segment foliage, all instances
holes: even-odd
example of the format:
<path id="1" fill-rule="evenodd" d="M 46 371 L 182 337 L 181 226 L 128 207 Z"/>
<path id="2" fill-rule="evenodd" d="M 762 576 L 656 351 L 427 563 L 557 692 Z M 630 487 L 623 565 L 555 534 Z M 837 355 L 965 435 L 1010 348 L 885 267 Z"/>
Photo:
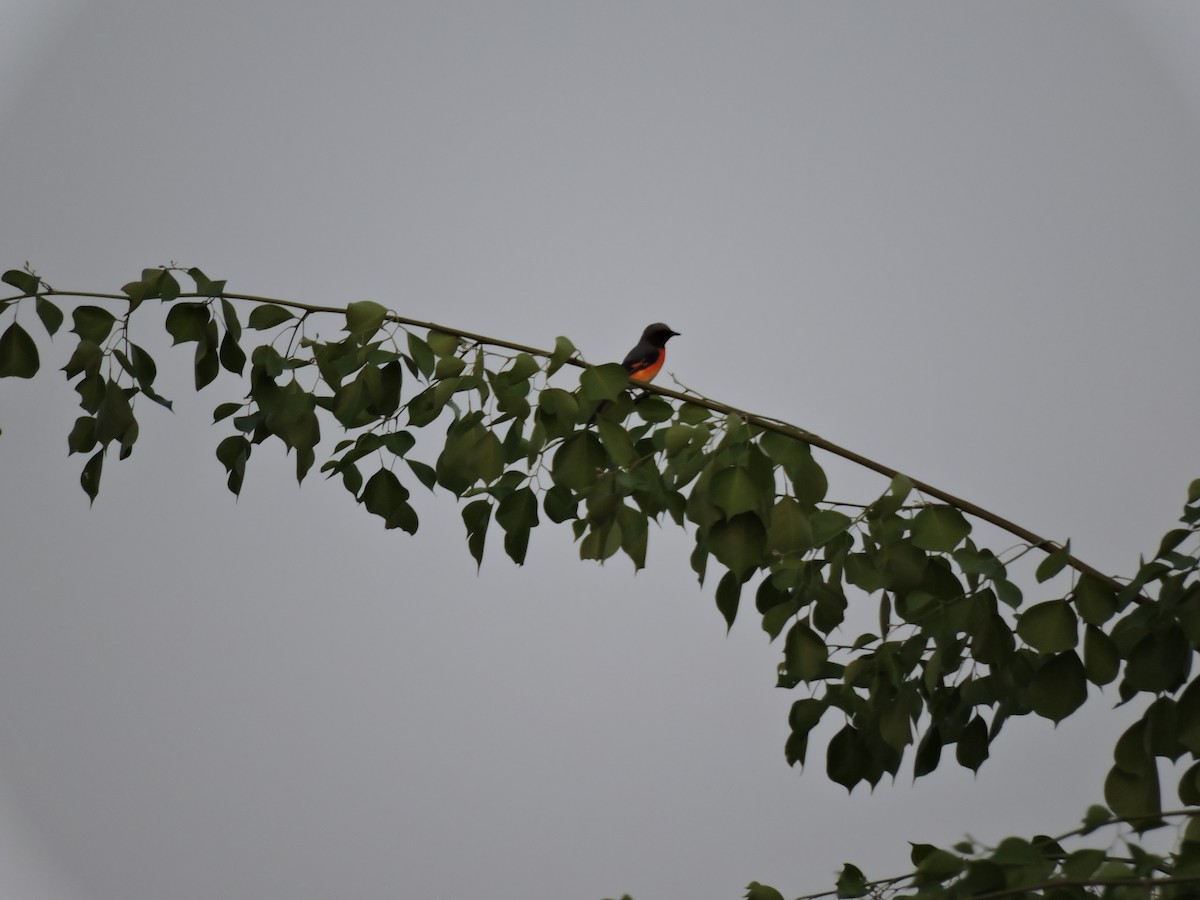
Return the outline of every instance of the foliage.
<path id="1" fill-rule="evenodd" d="M 1200 479 L 1191 485 L 1182 520 L 1127 584 L 1105 575 L 1028 531 L 796 428 L 693 395 L 649 386 L 636 400 L 621 365 L 586 365 L 565 337 L 550 352 L 403 318 L 368 300 L 339 309 L 233 294 L 197 269 L 154 268 L 113 294 L 55 291 L 30 271 L 10 270 L 2 278 L 20 293 L 0 301 L 0 316 L 13 315 L 0 335 L 0 377 L 31 378 L 40 370 L 37 342 L 17 317 L 30 307 L 50 337 L 64 325 L 68 298 L 75 347 L 63 370 L 77 393 L 82 412 L 67 438 L 69 451 L 85 455 L 80 484 L 94 502 L 110 451 L 125 459 L 134 450 L 146 401 L 171 408 L 156 390 L 157 362 L 128 336 L 131 317 L 151 300 L 166 305 L 165 327 L 175 344 L 189 346 L 196 390 L 212 385 L 222 368 L 243 379 L 245 395 L 216 404 L 213 420 L 230 431 L 215 447 L 230 490 L 239 494 L 256 446 L 278 440 L 293 456 L 299 481 L 317 464 L 386 528 L 418 531 L 410 487 L 446 490 L 460 501 L 468 551 L 478 564 L 495 536 L 513 562 L 524 563 L 533 529 L 546 521 L 571 527 L 582 558 L 603 561 L 620 554 L 644 567 L 650 522 L 672 523 L 693 535 L 692 568 L 700 580 L 715 579 L 715 603 L 728 626 L 750 614 L 782 649 L 777 685 L 800 693 L 790 710 L 787 763 L 803 766 L 817 724 L 834 723 L 824 754 L 827 777 L 849 789 L 897 774 L 907 758 L 916 778 L 936 770 L 952 746 L 957 764 L 978 771 L 1009 718 L 1032 713 L 1057 724 L 1110 683 L 1124 702 L 1147 694 L 1144 715 L 1117 740 L 1101 806 L 1089 812 L 1087 830 L 1126 822 L 1134 836 L 1163 822 L 1158 759 L 1192 761 L 1177 789 L 1187 827 L 1174 855 L 1153 857 L 1127 837 L 1128 857 L 1091 847 L 1065 852 L 1059 838 L 1006 839 L 997 848 L 913 846 L 913 874 L 873 884 L 848 864 L 832 893 L 844 898 L 903 891 L 951 897 L 1038 893 L 1067 899 L 1091 890 L 1115 896 L 1190 894 L 1200 878 L 1200 829 L 1191 815 L 1200 803 L 1200 684 L 1191 678 L 1193 656 L 1200 643 L 1200 589 L 1196 534 L 1200 517 Z M 892 475 L 885 492 L 866 506 L 832 502 L 815 446 Z M 1031 603 L 1009 573 L 1014 561 L 1032 548 L 1047 552 L 1034 577 L 1052 595 Z M 878 607 L 878 627 L 846 644 L 835 641 L 851 601 Z M 1023 538 L 1021 547 L 998 553 L 975 541 L 980 517 Z M 309 336 L 310 322 L 317 316 L 339 316 L 345 332 L 334 341 Z M 777 897 L 777 890 L 754 882 L 748 897 Z M 321 438 L 332 429 L 340 437 L 331 448 Z M 567 366 L 583 369 L 577 381 L 566 376 Z"/>

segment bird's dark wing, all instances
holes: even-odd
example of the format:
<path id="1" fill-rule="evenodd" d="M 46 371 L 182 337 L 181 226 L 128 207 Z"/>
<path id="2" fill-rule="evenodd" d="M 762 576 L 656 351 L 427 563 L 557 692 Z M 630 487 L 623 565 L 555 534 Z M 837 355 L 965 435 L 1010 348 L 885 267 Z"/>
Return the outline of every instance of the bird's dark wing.
<path id="1" fill-rule="evenodd" d="M 621 364 L 630 373 L 636 372 L 653 365 L 659 361 L 661 349 L 643 340 L 629 352 Z"/>

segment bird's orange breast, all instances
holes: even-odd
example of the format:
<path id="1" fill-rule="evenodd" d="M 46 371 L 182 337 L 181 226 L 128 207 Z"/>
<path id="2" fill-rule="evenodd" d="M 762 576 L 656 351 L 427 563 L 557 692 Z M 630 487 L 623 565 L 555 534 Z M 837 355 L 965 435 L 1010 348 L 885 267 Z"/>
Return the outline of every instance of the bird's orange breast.
<path id="1" fill-rule="evenodd" d="M 630 373 L 630 377 L 634 380 L 639 382 L 648 383 L 655 377 L 662 367 L 665 361 L 666 355 L 665 349 L 659 349 L 657 357 L 653 361 L 646 365 L 635 369 Z"/>

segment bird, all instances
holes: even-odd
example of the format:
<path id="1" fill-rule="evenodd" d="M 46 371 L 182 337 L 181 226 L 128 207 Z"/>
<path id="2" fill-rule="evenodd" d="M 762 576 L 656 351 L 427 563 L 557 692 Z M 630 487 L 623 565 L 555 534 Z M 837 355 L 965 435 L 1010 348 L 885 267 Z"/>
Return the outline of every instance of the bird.
<path id="1" fill-rule="evenodd" d="M 622 361 L 622 365 L 633 380 L 642 383 L 649 383 L 657 374 L 663 366 L 666 356 L 665 346 L 671 337 L 681 335 L 663 323 L 659 322 L 647 326 L 638 342 Z"/>
<path id="2" fill-rule="evenodd" d="M 681 335 L 662 322 L 646 326 L 638 343 L 631 349 L 621 363 L 633 381 L 648 385 L 662 368 L 666 357 L 665 345 L 671 337 Z M 598 416 L 611 404 L 606 399 L 598 405 L 588 421 L 589 426 L 595 422 Z"/>

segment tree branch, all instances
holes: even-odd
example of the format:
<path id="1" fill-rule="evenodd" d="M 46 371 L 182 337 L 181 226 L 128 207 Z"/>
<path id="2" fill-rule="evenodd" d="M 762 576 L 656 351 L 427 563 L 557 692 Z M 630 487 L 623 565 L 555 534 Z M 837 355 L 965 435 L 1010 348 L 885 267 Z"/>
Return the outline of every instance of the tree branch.
<path id="1" fill-rule="evenodd" d="M 664 387 L 639 382 L 637 386 L 643 390 L 665 397 L 686 402 L 722 414 L 736 416 L 751 425 L 799 440 L 889 478 L 902 474 L 898 470 L 828 440 L 814 433 L 781 420 L 761 415 L 727 404 Z M 923 481 L 910 479 L 915 489 L 1008 532 L 1044 552 L 1051 553 L 1062 549 L 1061 545 L 987 509 Z M 389 312 L 386 319 L 400 325 L 434 330 L 479 344 L 501 347 L 545 358 L 553 356 L 550 351 L 428 321 L 413 319 Z M 345 308 L 249 294 L 222 292 L 220 298 L 258 303 L 267 303 L 311 313 L 345 314 Z M 1067 554 L 1067 564 L 1076 571 L 1099 579 L 1116 592 L 1123 590 L 1124 585 L 1073 555 Z M 77 291 L 61 291 L 46 287 L 39 295 L 122 301 L 129 302 L 128 295 Z M 219 298 L 193 292 L 182 292 L 180 298 L 210 300 Z M 581 368 L 588 368 L 592 365 L 579 357 L 571 357 L 565 363 Z M 1134 602 L 1146 602 L 1147 598 L 1138 596 Z M 29 294 L 0 301 L 17 300 Z"/>

